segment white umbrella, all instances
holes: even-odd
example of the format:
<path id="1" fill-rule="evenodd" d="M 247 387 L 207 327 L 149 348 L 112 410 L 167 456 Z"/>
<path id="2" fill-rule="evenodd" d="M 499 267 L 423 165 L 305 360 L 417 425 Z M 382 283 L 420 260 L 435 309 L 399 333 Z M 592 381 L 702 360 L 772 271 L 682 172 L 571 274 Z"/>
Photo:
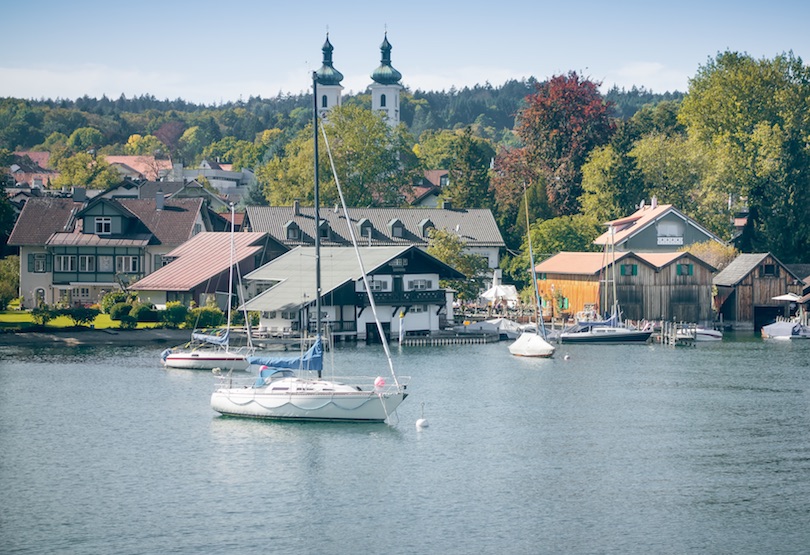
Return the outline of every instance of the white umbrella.
<path id="1" fill-rule="evenodd" d="M 773 297 L 772 296 L 772 300 L 785 301 L 789 301 L 794 302 L 798 301 L 801 297 L 800 296 L 793 293 L 787 293 L 785 294 Z"/>
<path id="2" fill-rule="evenodd" d="M 500 299 L 511 301 L 514 301 L 518 299 L 518 295 L 515 286 L 498 284 L 492 287 L 481 294 L 480 297 L 492 301 Z"/>

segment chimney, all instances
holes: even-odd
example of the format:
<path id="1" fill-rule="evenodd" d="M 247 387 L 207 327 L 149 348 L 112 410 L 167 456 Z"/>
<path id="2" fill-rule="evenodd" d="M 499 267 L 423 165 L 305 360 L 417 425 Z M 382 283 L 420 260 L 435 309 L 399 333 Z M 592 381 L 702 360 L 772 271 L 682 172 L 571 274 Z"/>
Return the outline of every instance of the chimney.
<path id="1" fill-rule="evenodd" d="M 452 203 L 450 199 L 446 199 L 442 201 L 442 209 L 449 210 L 453 209 L 452 208 Z"/>
<path id="2" fill-rule="evenodd" d="M 655 196 L 654 195 L 651 199 L 651 208 L 655 209 L 657 206 L 657 197 Z"/>
<path id="3" fill-rule="evenodd" d="M 164 201 L 165 199 L 164 194 L 160 188 L 157 190 L 155 199 L 156 203 L 156 210 L 160 211 L 164 209 Z"/>
<path id="4" fill-rule="evenodd" d="M 300 214 L 300 204 L 299 199 L 295 199 L 293 203 L 293 215 L 295 216 L 299 216 Z"/>
<path id="5" fill-rule="evenodd" d="M 82 187 L 73 187 L 72 191 L 72 195 L 73 201 L 78 202 L 83 202 L 87 199 L 86 194 L 86 189 Z"/>

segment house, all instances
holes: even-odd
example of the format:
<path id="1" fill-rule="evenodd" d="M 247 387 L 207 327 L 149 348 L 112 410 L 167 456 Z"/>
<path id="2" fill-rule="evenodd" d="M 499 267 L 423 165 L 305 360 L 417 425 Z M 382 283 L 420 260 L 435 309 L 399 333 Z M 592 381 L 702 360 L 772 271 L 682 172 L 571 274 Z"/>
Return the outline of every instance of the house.
<path id="1" fill-rule="evenodd" d="M 453 209 L 449 202 L 445 202 L 443 208 L 433 209 L 361 208 L 348 208 L 349 217 L 359 244 L 365 246 L 417 246 L 426 250 L 428 245 L 430 228 L 443 229 L 457 234 L 466 245 L 465 252 L 480 255 L 488 261 L 489 268 L 498 268 L 500 250 L 506 246 L 490 209 Z M 250 206 L 246 208 L 244 228 L 248 230 L 266 232 L 288 247 L 314 245 L 314 207 L 303 207 L 296 201 L 292 206 L 282 207 Z M 352 243 L 348 225 L 342 210 L 321 209 L 320 239 L 323 246 L 351 247 Z"/>
<path id="2" fill-rule="evenodd" d="M 59 176 L 58 172 L 47 168 L 49 157 L 32 151 L 14 153 L 14 161 L 9 168 L 9 174 L 16 185 L 26 186 L 40 189 L 50 187 L 50 183 Z"/>
<path id="3" fill-rule="evenodd" d="M 118 199 L 97 198 L 89 201 L 84 196 L 31 198 L 26 203 L 11 233 L 9 244 L 20 248 L 20 291 L 24 306 L 31 307 L 44 303 L 87 304 L 97 303 L 108 291 L 122 288 L 162 266 L 163 256 L 206 228 L 202 199 L 182 199 L 162 202 L 163 198 L 151 199 Z"/>
<path id="4" fill-rule="evenodd" d="M 449 182 L 449 170 L 425 170 L 421 179 L 412 186 L 412 194 L 408 196 L 407 201 L 410 206 L 424 208 L 436 208 L 440 207 L 439 198 L 443 189 Z"/>
<path id="5" fill-rule="evenodd" d="M 791 270 L 770 253 L 747 253 L 738 255 L 730 264 L 714 277 L 713 283 L 717 290 L 716 305 L 723 321 L 737 329 L 760 331 L 761 327 L 775 321 L 778 316 L 788 316 L 789 305 L 783 301 L 774 300 L 773 298 L 788 293 L 793 293 L 801 297 L 805 284 L 802 278 Z"/>
<path id="6" fill-rule="evenodd" d="M 119 171 L 123 177 L 134 180 L 150 180 L 155 181 L 166 177 L 170 172 L 172 168 L 171 161 L 166 159 L 158 159 L 151 155 L 105 155 L 104 157 L 108 163 Z"/>
<path id="7" fill-rule="evenodd" d="M 464 279 L 462 274 L 413 245 L 379 247 L 359 247 L 360 253 L 382 326 L 387 335 L 398 334 L 401 326 L 406 334 L 425 334 L 441 329 L 452 316 L 452 292 L 439 288 L 439 279 Z M 244 277 L 249 290 L 258 294 L 245 303 L 246 310 L 261 311 L 261 327 L 271 330 L 315 331 L 317 317 L 315 312 L 316 266 L 314 247 L 298 246 Z M 321 310 L 331 332 L 338 338 L 374 340 L 379 337 L 354 248 L 322 247 L 320 260 L 321 272 Z"/>
<path id="8" fill-rule="evenodd" d="M 209 208 L 216 212 L 229 211 L 229 203 L 224 199 L 208 190 L 196 181 L 133 181 L 126 178 L 122 183 L 112 186 L 99 195 L 108 198 L 137 198 L 141 199 L 150 198 L 155 198 L 159 191 L 167 199 L 192 198 L 203 198 Z"/>
<path id="9" fill-rule="evenodd" d="M 231 245 L 233 240 L 233 263 L 238 271 L 233 277 L 234 283 L 232 290 L 236 295 L 239 278 L 289 250 L 265 233 L 201 232 L 164 256 L 165 265 L 129 286 L 129 290 L 137 292 L 141 301 L 154 304 L 159 308 L 164 308 L 167 302 L 178 301 L 188 307 L 192 301 L 203 307 L 210 297 L 215 297 L 220 308 L 227 309 L 227 295 L 231 261 Z"/>
<path id="10" fill-rule="evenodd" d="M 242 197 L 247 188 L 255 179 L 253 172 L 245 168 L 239 171 L 232 170 L 232 164 L 220 164 L 214 161 L 203 160 L 197 168 L 185 168 L 182 163 L 175 162 L 168 179 L 176 181 L 191 181 L 200 178 L 205 178 L 211 186 L 215 188 L 227 201 L 238 202 Z"/>
<path id="11" fill-rule="evenodd" d="M 712 276 L 716 269 L 688 252 L 658 253 L 616 252 L 614 271 L 604 253 L 562 252 L 536 265 L 538 289 L 543 300 L 544 313 L 553 317 L 590 314 L 608 314 L 612 308 L 614 284 L 623 317 L 632 320 L 673 320 L 698 323 L 712 322 Z"/>
<path id="12" fill-rule="evenodd" d="M 692 244 L 712 240 L 724 245 L 724 241 L 669 204 L 658 204 L 654 197 L 650 205 L 642 204 L 638 210 L 630 216 L 608 222 L 608 230 L 594 240 L 595 244 L 604 246 L 613 243 L 617 252 L 673 252 Z"/>

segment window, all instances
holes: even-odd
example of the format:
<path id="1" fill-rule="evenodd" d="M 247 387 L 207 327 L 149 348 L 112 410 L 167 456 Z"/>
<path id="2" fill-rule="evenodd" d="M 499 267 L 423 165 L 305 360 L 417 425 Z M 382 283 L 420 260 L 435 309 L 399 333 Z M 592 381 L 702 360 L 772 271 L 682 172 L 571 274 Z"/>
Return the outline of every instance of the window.
<path id="1" fill-rule="evenodd" d="M 392 236 L 395 237 L 401 238 L 404 234 L 404 230 L 403 226 L 399 225 L 396 225 L 392 227 Z"/>
<path id="2" fill-rule="evenodd" d="M 428 306 L 426 305 L 414 305 L 409 308 L 409 312 L 414 313 L 423 313 L 428 311 Z"/>
<path id="3" fill-rule="evenodd" d="M 43 273 L 48 271 L 47 266 L 47 254 L 34 254 L 32 268 L 29 270 L 35 273 Z"/>
<path id="4" fill-rule="evenodd" d="M 198 223 L 194 224 L 194 233 L 195 235 L 201 233 L 202 229 L 202 225 Z"/>
<path id="5" fill-rule="evenodd" d="M 384 94 L 382 94 L 380 98 L 380 106 L 382 107 L 386 107 L 386 95 Z"/>
<path id="6" fill-rule="evenodd" d="M 73 300 L 88 300 L 90 296 L 90 292 L 89 288 L 84 287 L 80 288 L 73 288 L 72 293 Z"/>
<path id="7" fill-rule="evenodd" d="M 98 271 L 103 272 L 113 272 L 114 267 L 113 264 L 113 256 L 99 256 L 97 265 L 98 267 Z"/>
<path id="8" fill-rule="evenodd" d="M 678 275 L 693 275 L 693 264 L 677 264 L 676 269 Z"/>
<path id="9" fill-rule="evenodd" d="M 620 270 L 621 276 L 633 276 L 637 275 L 637 264 L 622 264 Z"/>
<path id="10" fill-rule="evenodd" d="M 323 239 L 329 239 L 330 237 L 330 228 L 326 225 L 322 225 L 319 229 L 320 238 Z"/>
<path id="11" fill-rule="evenodd" d="M 321 107 L 323 108 L 327 108 L 328 106 L 328 100 L 326 95 L 323 95 L 321 101 Z"/>
<path id="12" fill-rule="evenodd" d="M 99 235 L 107 235 L 111 234 L 111 217 L 95 217 L 95 233 Z"/>
<path id="13" fill-rule="evenodd" d="M 299 228 L 294 226 L 291 226 L 287 228 L 287 240 L 298 240 L 300 237 L 300 232 Z"/>
<path id="14" fill-rule="evenodd" d="M 409 281 L 409 290 L 425 290 L 432 289 L 432 280 L 422 279 L 418 279 Z"/>
<path id="15" fill-rule="evenodd" d="M 96 259 L 94 255 L 79 255 L 79 272 L 95 272 L 96 263 Z"/>
<path id="16" fill-rule="evenodd" d="M 369 280 L 369 286 L 371 291 L 384 291 L 388 290 L 388 282 L 383 280 L 377 280 L 371 279 L 373 280 Z"/>
<path id="17" fill-rule="evenodd" d="M 139 273 L 139 256 L 116 256 L 116 273 Z"/>
<path id="18" fill-rule="evenodd" d="M 760 277 L 779 277 L 779 272 L 777 266 L 774 264 L 764 264 L 760 266 Z"/>
<path id="19" fill-rule="evenodd" d="M 293 311 L 282 311 L 281 313 L 281 317 L 282 319 L 291 320 L 295 320 L 297 317 L 297 313 Z"/>
<path id="20" fill-rule="evenodd" d="M 76 271 L 76 256 L 72 255 L 56 255 L 55 260 L 55 264 L 56 266 L 55 271 L 60 272 L 72 272 Z"/>

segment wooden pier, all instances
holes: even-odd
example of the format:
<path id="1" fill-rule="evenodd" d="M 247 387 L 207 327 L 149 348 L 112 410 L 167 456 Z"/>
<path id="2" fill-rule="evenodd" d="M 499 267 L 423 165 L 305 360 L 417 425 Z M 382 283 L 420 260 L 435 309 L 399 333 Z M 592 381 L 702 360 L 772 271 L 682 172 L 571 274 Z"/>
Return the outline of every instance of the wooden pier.
<path id="1" fill-rule="evenodd" d="M 674 346 L 695 346 L 697 331 L 697 325 L 695 324 L 680 322 L 671 322 L 666 321 L 662 322 L 660 331 L 656 337 L 659 342 L 665 345 Z"/>

